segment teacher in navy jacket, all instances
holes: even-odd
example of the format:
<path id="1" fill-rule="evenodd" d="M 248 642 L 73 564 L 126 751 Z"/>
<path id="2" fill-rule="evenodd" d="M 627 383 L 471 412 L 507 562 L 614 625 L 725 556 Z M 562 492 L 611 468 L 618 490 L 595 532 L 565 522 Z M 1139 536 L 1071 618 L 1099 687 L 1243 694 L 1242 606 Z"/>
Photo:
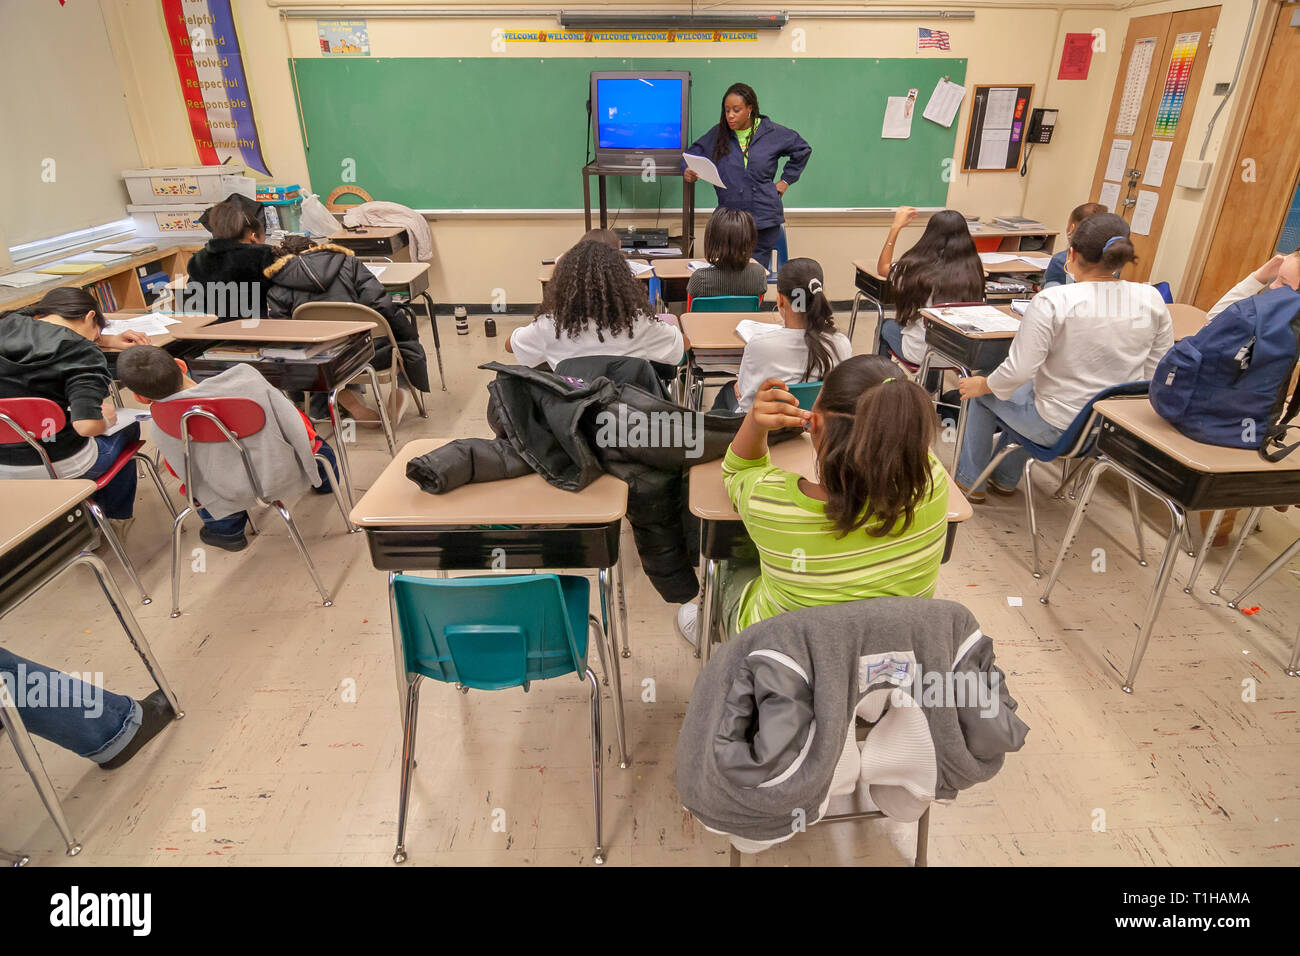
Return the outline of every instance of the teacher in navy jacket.
<path id="1" fill-rule="evenodd" d="M 787 188 L 798 180 L 813 150 L 797 132 L 774 122 L 760 112 L 756 92 L 745 83 L 734 83 L 723 97 L 720 123 L 711 128 L 690 147 L 688 152 L 709 158 L 717 167 L 726 189 L 716 189 L 719 206 L 747 211 L 754 217 L 759 237 L 752 257 L 770 269 L 771 252 L 779 237 L 780 226 L 784 221 L 782 197 Z M 683 176 L 689 182 L 697 181 L 698 174 L 686 167 Z M 778 165 L 783 156 L 786 162 L 778 180 Z"/>

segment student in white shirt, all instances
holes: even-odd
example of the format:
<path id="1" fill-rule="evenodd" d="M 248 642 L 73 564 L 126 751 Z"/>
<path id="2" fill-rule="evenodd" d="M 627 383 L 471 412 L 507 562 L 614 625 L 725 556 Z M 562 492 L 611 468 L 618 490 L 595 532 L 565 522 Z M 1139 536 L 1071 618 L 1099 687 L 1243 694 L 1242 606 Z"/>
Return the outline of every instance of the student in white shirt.
<path id="1" fill-rule="evenodd" d="M 604 242 L 585 239 L 566 252 L 558 262 L 533 322 L 514 331 L 504 346 L 523 366 L 534 367 L 548 363 L 553 369 L 562 359 L 598 355 L 636 357 L 675 366 L 685 354 L 681 330 L 656 318 L 647 299 L 646 286 L 631 274 L 624 256 Z"/>
<path id="2" fill-rule="evenodd" d="M 961 379 L 960 393 L 968 402 L 965 433 L 956 476 L 957 484 L 972 502 L 984 501 L 984 491 L 970 487 L 992 458 L 994 432 L 999 420 L 1033 443 L 1052 446 L 1091 398 L 1107 387 L 1151 378 L 1157 363 L 1173 343 L 1172 319 L 1157 289 L 1147 284 L 1119 280 L 1123 267 L 1136 258 L 1126 221 L 1108 212 L 1082 221 L 1072 237 L 1066 265 L 1076 282 L 1043 290 L 1031 301 L 1006 359 L 989 375 Z M 1028 454 L 1020 449 L 1005 457 L 988 481 L 989 489 L 1001 495 L 1013 494 Z"/>
<path id="3" fill-rule="evenodd" d="M 1245 278 L 1225 294 L 1208 312 L 1208 318 L 1212 319 L 1236 302 L 1267 290 L 1280 288 L 1285 285 L 1300 291 L 1300 248 L 1287 255 L 1276 255 Z"/>
<path id="4" fill-rule="evenodd" d="M 712 411 L 748 412 L 760 387 L 768 378 L 779 378 L 788 384 L 822 380 L 838 364 L 852 355 L 852 345 L 847 336 L 836 330 L 832 310 L 823 290 L 823 273 L 819 264 L 811 258 L 795 258 L 787 261 L 778 274 L 777 303 L 783 326 L 756 333 L 746 345 L 736 382 L 724 385 L 713 406 Z"/>

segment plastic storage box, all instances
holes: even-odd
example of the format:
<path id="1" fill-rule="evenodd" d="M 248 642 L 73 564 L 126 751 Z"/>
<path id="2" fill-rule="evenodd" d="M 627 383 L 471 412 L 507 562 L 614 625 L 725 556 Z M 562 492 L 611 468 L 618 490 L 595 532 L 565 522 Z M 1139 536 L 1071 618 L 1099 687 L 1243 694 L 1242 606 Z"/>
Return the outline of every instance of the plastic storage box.
<path id="1" fill-rule="evenodd" d="M 210 204 L 223 200 L 229 193 L 232 187 L 223 181 L 224 177 L 243 176 L 246 168 L 241 164 L 228 164 L 217 166 L 177 167 L 158 167 L 142 169 L 124 170 L 122 174 L 132 203 L 143 205 L 198 203 Z"/>
<path id="2" fill-rule="evenodd" d="M 127 206 L 127 211 L 133 220 L 138 238 L 205 241 L 212 236 L 198 221 L 203 212 L 213 204 L 215 200 L 208 202 L 161 205 L 157 204 L 141 205 L 132 204 Z"/>

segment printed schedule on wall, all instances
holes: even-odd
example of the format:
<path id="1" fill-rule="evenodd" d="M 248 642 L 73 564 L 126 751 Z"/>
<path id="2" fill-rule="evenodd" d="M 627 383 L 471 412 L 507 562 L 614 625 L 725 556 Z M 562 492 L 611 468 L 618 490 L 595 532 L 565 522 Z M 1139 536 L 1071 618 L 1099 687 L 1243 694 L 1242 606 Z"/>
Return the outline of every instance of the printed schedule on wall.
<path id="1" fill-rule="evenodd" d="M 1134 134 L 1141 108 L 1157 41 L 1155 37 L 1138 39 L 1135 43 L 1129 59 L 1121 101 L 1116 121 L 1115 136 L 1130 136 Z"/>

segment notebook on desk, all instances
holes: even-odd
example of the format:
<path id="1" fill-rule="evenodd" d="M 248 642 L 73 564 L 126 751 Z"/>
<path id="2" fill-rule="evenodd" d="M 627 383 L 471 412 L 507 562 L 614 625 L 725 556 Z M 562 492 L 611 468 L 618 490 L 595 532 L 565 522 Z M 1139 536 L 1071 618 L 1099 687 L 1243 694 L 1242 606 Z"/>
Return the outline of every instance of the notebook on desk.
<path id="1" fill-rule="evenodd" d="M 747 343 L 756 335 L 783 327 L 779 324 L 746 319 L 739 322 L 736 327 L 736 334 Z"/>
<path id="2" fill-rule="evenodd" d="M 932 313 L 959 330 L 975 333 L 1017 331 L 1020 326 L 1019 321 L 990 306 L 955 306 L 931 309 Z"/>

